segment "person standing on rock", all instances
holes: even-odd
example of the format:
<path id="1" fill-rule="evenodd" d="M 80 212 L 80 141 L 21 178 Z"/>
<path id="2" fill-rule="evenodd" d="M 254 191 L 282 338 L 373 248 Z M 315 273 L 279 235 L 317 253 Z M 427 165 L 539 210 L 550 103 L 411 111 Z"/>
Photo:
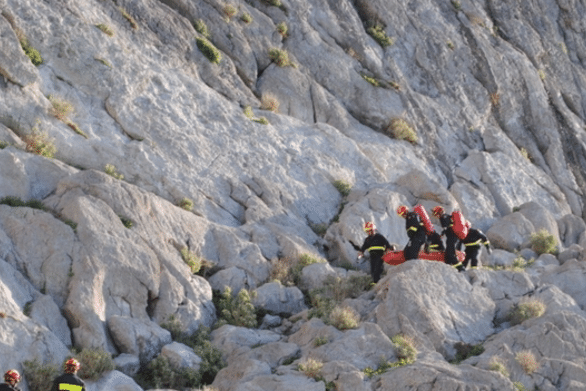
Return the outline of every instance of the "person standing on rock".
<path id="1" fill-rule="evenodd" d="M 376 225 L 372 222 L 366 222 L 363 227 L 364 231 L 368 234 L 361 248 L 357 246 L 354 243 L 350 242 L 355 249 L 355 250 L 359 252 L 359 257 L 361 257 L 365 251 L 369 251 L 370 263 L 370 270 L 373 281 L 375 284 L 379 281 L 383 271 L 383 262 L 382 257 L 386 251 L 395 251 L 395 246 L 391 245 L 385 237 L 376 231 Z"/>
<path id="2" fill-rule="evenodd" d="M 471 269 L 477 268 L 478 262 L 478 257 L 481 250 L 481 246 L 485 246 L 489 255 L 491 252 L 490 243 L 488 239 L 483 232 L 477 229 L 470 227 L 467 235 L 462 242 L 465 248 L 465 259 L 462 264 L 458 268 L 459 271 L 464 271 L 470 262 Z"/>
<path id="3" fill-rule="evenodd" d="M 18 371 L 14 369 L 9 369 L 4 375 L 4 379 L 5 383 L 0 384 L 0 391 L 20 391 L 20 388 L 16 387 L 16 386 L 21 379 L 21 377 Z"/>
<path id="4" fill-rule="evenodd" d="M 409 211 L 406 205 L 401 205 L 396 210 L 397 214 L 406 219 L 406 229 L 409 241 L 403 251 L 405 260 L 406 261 L 419 258 L 418 257 L 422 246 L 426 243 L 427 235 L 424 227 L 419 215 L 414 211 Z"/>
<path id="5" fill-rule="evenodd" d="M 51 391 L 86 391 L 85 384 L 77 375 L 77 373 L 81 366 L 79 362 L 74 358 L 70 358 L 65 362 L 64 367 L 64 371 L 65 373 L 61 375 L 54 379 L 53 386 Z"/>
<path id="6" fill-rule="evenodd" d="M 453 229 L 453 225 L 452 216 L 446 213 L 445 212 L 444 208 L 440 206 L 435 206 L 432 210 L 433 215 L 438 218 L 443 229 L 442 235 L 446 235 L 445 258 L 445 263 L 449 265 L 458 265 L 459 263 L 457 256 L 456 251 L 460 246 L 459 239 Z"/>

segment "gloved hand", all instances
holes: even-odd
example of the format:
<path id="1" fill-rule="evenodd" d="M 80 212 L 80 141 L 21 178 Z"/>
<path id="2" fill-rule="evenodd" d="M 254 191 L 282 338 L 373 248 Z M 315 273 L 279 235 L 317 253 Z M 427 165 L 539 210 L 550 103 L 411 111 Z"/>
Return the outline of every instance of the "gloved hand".
<path id="1" fill-rule="evenodd" d="M 493 252 L 492 251 L 489 244 L 486 244 L 485 246 L 489 255 Z"/>

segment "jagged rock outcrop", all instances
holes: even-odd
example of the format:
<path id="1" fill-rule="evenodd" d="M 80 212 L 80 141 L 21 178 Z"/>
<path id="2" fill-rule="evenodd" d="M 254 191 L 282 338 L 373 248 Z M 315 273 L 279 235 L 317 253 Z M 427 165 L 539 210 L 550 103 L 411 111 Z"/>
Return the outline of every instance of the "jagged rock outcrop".
<path id="1" fill-rule="evenodd" d="M 91 390 L 140 389 L 129 377 L 156 355 L 172 340 L 161 324 L 174 319 L 187 334 L 217 322 L 212 290 L 257 290 L 256 305 L 280 318 L 265 321 L 262 331 L 225 327 L 215 330 L 211 337 L 229 361 L 213 383 L 223 390 L 322 390 L 333 381 L 338 390 L 369 390 L 408 387 L 513 389 L 512 380 L 547 389 L 578 389 L 585 384 L 583 355 L 586 227 L 585 210 L 586 90 L 584 4 L 575 1 L 549 0 L 540 3 L 488 1 L 283 0 L 279 7 L 266 0 L 200 1 L 176 0 L 64 0 L 57 2 L 0 0 L 0 201 L 0 294 L 1 370 L 35 358 L 60 364 L 72 348 L 102 348 L 118 357 L 120 368 L 89 386 Z M 362 316 L 358 329 L 342 331 L 308 317 L 304 292 L 326 283 L 326 275 L 348 276 L 338 266 L 355 267 L 361 277 L 370 270 L 349 243 L 362 244 L 364 221 L 375 221 L 379 231 L 401 249 L 408 241 L 403 220 L 395 215 L 397 205 L 461 209 L 471 224 L 487 233 L 495 252 L 481 255 L 482 265 L 511 268 L 527 261 L 523 270 L 457 272 L 445 265 L 416 261 L 390 268 L 375 289 L 344 302 Z M 419 342 L 417 362 L 368 379 L 363 367 L 378 365 L 374 351 L 395 360 L 389 337 L 402 332 Z M 306 268 L 300 287 L 285 287 L 269 280 L 276 259 L 294 260 L 303 254 L 318 254 L 330 263 Z M 549 309 L 543 316 L 510 328 L 507 313 L 527 298 L 541 298 Z M 559 242 L 555 254 L 537 254 L 531 247 L 530 236 L 543 227 Z M 325 362 L 319 382 L 296 370 L 296 363 L 314 354 Z M 457 366 L 447 362 L 455 357 L 457 344 L 483 344 L 486 352 Z M 524 375 L 514 358 L 521 348 L 537 353 L 541 369 Z M 209 61 L 196 42 L 205 35 L 222 56 L 218 64 Z M 411 126 L 417 137 L 410 142 L 392 132 L 397 117 Z M 502 355 L 511 377 L 487 371 L 492 355 Z M 193 274 L 180 251 L 208 261 L 201 275 Z M 56 146 L 54 159 L 30 153 L 45 143 Z M 272 49 L 287 51 L 291 63 L 282 67 L 268 52 Z M 310 333 L 328 338 L 324 346 L 312 346 Z M 263 101 L 272 96 L 280 106 L 274 113 Z M 176 206 L 186 198 L 194 204 L 190 211 Z M 111 164 L 121 176 L 117 179 L 104 173 Z M 229 4 L 237 9 L 234 18 L 226 14 Z M 30 204 L 10 207 L 10 200 Z M 373 351 L 359 350 L 365 342 Z M 554 342 L 568 351 L 552 349 Z M 347 194 L 339 183 L 352 187 Z"/>

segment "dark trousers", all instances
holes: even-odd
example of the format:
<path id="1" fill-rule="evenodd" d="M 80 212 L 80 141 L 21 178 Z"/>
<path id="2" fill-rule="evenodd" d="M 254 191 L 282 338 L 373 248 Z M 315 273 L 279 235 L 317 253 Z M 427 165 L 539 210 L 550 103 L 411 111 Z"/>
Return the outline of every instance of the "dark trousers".
<path id="1" fill-rule="evenodd" d="M 446 234 L 446 240 L 445 259 L 445 263 L 450 265 L 454 265 L 458 263 L 456 252 L 456 246 L 458 239 L 454 232 L 448 231 Z"/>
<path id="2" fill-rule="evenodd" d="M 383 271 L 383 264 L 382 255 L 374 255 L 370 254 L 370 270 L 373 281 L 376 283 L 379 281 Z"/>
<path id="3" fill-rule="evenodd" d="M 467 267 L 469 262 L 471 267 L 477 267 L 478 263 L 478 256 L 480 252 L 481 248 L 480 246 L 469 246 L 465 248 L 465 261 L 464 259 L 462 266 Z"/>
<path id="4" fill-rule="evenodd" d="M 414 234 L 410 239 L 408 243 L 404 249 L 404 257 L 406 261 L 408 260 L 417 259 L 422 246 L 424 245 L 426 240 L 426 236 L 425 232 L 421 229 Z"/>

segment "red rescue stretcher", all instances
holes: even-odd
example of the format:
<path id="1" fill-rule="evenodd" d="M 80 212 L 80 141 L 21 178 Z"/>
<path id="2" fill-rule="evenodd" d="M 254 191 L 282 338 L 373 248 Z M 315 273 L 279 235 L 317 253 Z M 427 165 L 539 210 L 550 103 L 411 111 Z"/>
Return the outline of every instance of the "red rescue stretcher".
<path id="1" fill-rule="evenodd" d="M 397 265 L 401 264 L 405 262 L 403 251 L 391 251 L 386 253 L 382 256 L 382 260 L 386 263 L 390 265 Z M 445 262 L 444 255 L 444 251 L 438 252 L 428 252 L 420 251 L 417 259 L 423 259 L 433 261 Z M 465 253 L 461 251 L 455 251 L 459 262 L 463 262 L 465 258 Z"/>

